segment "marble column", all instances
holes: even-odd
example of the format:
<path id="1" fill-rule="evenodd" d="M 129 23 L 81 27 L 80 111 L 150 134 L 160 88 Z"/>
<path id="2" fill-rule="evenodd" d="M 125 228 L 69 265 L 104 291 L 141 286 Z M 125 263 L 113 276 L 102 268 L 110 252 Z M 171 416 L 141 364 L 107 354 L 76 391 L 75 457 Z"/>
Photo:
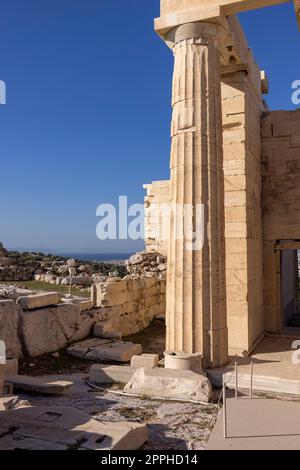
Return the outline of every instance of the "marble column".
<path id="1" fill-rule="evenodd" d="M 167 350 L 203 354 L 204 367 L 217 367 L 226 364 L 228 356 L 228 347 L 226 311 L 225 263 L 224 212 L 224 188 L 221 103 L 220 60 L 219 43 L 222 36 L 222 29 L 217 24 L 200 22 L 182 25 L 169 32 L 165 38 L 169 46 L 173 47 L 175 57 L 172 106 L 173 106 L 171 164 L 171 199 L 173 208 L 171 220 L 168 262 L 167 293 Z M 202 222 L 203 234 L 203 245 L 197 236 L 193 247 L 189 230 L 185 230 L 185 224 L 192 220 L 193 231 L 198 232 Z"/>

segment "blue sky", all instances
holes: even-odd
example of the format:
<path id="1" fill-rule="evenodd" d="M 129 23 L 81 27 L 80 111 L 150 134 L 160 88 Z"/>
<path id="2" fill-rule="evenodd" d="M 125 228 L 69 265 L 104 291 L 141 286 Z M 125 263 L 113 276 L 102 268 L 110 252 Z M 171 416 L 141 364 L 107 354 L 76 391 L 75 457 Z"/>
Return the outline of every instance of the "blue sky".
<path id="1" fill-rule="evenodd" d="M 153 18 L 159 15 L 159 0 L 10 0 L 1 2 L 0 20 L 0 80 L 5 80 L 7 87 L 7 104 L 0 107 L 0 239 L 6 246 L 50 250 L 58 252 L 130 252 L 142 247 L 142 242 L 100 242 L 96 237 L 96 207 L 102 202 L 117 203 L 119 195 L 128 195 L 129 203 L 143 202 L 144 192 L 142 185 L 153 180 L 169 178 L 169 155 L 170 101 L 173 55 L 153 31 Z M 293 5 L 288 4 L 243 14 L 240 18 L 258 63 L 268 74 L 270 82 L 270 94 L 267 99 L 271 109 L 295 109 L 291 102 L 291 83 L 296 79 L 300 80 L 299 47 L 300 34 L 297 29 Z"/>

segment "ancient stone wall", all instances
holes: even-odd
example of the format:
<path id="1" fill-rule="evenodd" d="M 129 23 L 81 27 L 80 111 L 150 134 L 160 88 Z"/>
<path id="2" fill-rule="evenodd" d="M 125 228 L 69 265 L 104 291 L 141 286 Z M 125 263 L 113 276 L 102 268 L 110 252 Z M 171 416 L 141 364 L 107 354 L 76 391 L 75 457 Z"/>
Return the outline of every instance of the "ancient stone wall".
<path id="1" fill-rule="evenodd" d="M 153 250 L 163 255 L 167 255 L 168 247 L 168 241 L 169 225 L 167 220 L 168 216 L 166 213 L 170 202 L 170 180 L 164 181 L 156 181 L 143 186 L 147 192 L 145 199 L 145 240 L 146 250 Z M 166 226 L 167 234 L 163 228 L 163 222 L 165 223 L 164 228 Z"/>
<path id="2" fill-rule="evenodd" d="M 20 357 L 21 353 L 20 334 L 20 323 L 21 309 L 11 300 L 0 300 L 0 340 L 4 341 L 6 345 L 6 357 L 10 359 L 11 358 Z"/>
<path id="3" fill-rule="evenodd" d="M 13 300 L 0 300 L 0 340 L 5 341 L 7 349 L 7 358 L 13 358 L 22 356 L 22 351 L 30 356 L 37 356 L 58 351 L 77 341 L 87 338 L 92 335 L 93 328 L 96 323 L 102 323 L 108 331 L 119 332 L 123 336 L 135 333 L 147 327 L 156 315 L 165 313 L 165 280 L 159 280 L 155 278 L 143 278 L 135 280 L 119 280 L 112 279 L 93 286 L 92 301 L 87 300 L 67 299 L 55 294 L 31 295 L 19 298 L 17 303 Z"/>
<path id="4" fill-rule="evenodd" d="M 144 278 L 133 280 L 127 279 L 117 282 L 109 282 L 94 284 L 92 296 L 95 308 L 100 308 L 99 312 L 104 315 L 105 321 L 108 321 L 114 331 L 121 332 L 123 336 L 135 333 L 147 327 L 156 315 L 165 314 L 165 302 L 166 284 L 165 280 L 159 280 L 153 277 L 151 278 Z"/>
<path id="5" fill-rule="evenodd" d="M 280 254 L 274 251 L 276 241 L 299 240 L 300 236 L 299 228 L 300 212 L 300 110 L 296 111 L 276 111 L 265 114 L 262 120 L 262 167 L 263 189 L 263 226 L 264 248 L 264 306 L 267 331 L 275 332 L 280 331 L 281 325 L 280 318 L 281 312 L 280 285 L 277 273 L 280 273 Z"/>
<path id="6" fill-rule="evenodd" d="M 262 111 L 261 78 L 258 67 L 253 63 L 250 70 L 222 75 L 223 144 L 224 158 L 225 192 L 225 216 L 226 262 L 227 309 L 227 315 L 229 338 L 229 353 L 236 354 L 251 350 L 264 331 L 262 283 L 263 272 L 262 251 L 261 179 L 260 167 L 261 155 L 261 145 L 260 122 Z"/>

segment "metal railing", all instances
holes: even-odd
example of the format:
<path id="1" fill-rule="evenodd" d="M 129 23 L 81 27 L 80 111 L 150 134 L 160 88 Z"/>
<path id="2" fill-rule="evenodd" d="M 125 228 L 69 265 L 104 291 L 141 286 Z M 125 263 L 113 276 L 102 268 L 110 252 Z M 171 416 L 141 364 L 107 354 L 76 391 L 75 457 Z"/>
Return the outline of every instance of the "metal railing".
<path id="1" fill-rule="evenodd" d="M 227 425 L 228 415 L 227 411 L 226 394 L 226 383 L 227 385 L 225 373 L 223 376 L 223 410 L 223 435 L 224 439 L 228 439 L 228 429 Z M 239 388 L 238 368 L 238 364 L 236 360 L 235 365 L 235 399 L 239 399 L 238 386 Z M 249 398 L 252 399 L 253 397 L 253 361 L 251 361 L 250 366 L 250 377 Z"/>

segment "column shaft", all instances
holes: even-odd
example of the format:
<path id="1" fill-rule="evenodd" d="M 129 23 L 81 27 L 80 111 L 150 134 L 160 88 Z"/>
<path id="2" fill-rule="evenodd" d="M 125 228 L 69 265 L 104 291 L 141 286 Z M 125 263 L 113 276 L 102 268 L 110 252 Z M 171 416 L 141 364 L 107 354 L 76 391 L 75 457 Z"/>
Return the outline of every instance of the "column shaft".
<path id="1" fill-rule="evenodd" d="M 220 57 L 217 42 L 218 26 L 207 23 L 196 23 L 180 26 L 173 33 L 175 63 L 173 82 L 173 102 L 171 166 L 171 199 L 173 206 L 171 221 L 168 263 L 167 294 L 167 350 L 194 352 L 203 352 L 205 366 L 222 366 L 227 360 L 226 292 L 225 285 L 224 197 L 220 69 Z M 193 207 L 193 226 L 195 230 L 199 220 L 199 209 L 203 204 L 204 212 L 204 246 L 190 249 L 190 238 L 182 225 L 182 209 L 188 205 Z"/>

